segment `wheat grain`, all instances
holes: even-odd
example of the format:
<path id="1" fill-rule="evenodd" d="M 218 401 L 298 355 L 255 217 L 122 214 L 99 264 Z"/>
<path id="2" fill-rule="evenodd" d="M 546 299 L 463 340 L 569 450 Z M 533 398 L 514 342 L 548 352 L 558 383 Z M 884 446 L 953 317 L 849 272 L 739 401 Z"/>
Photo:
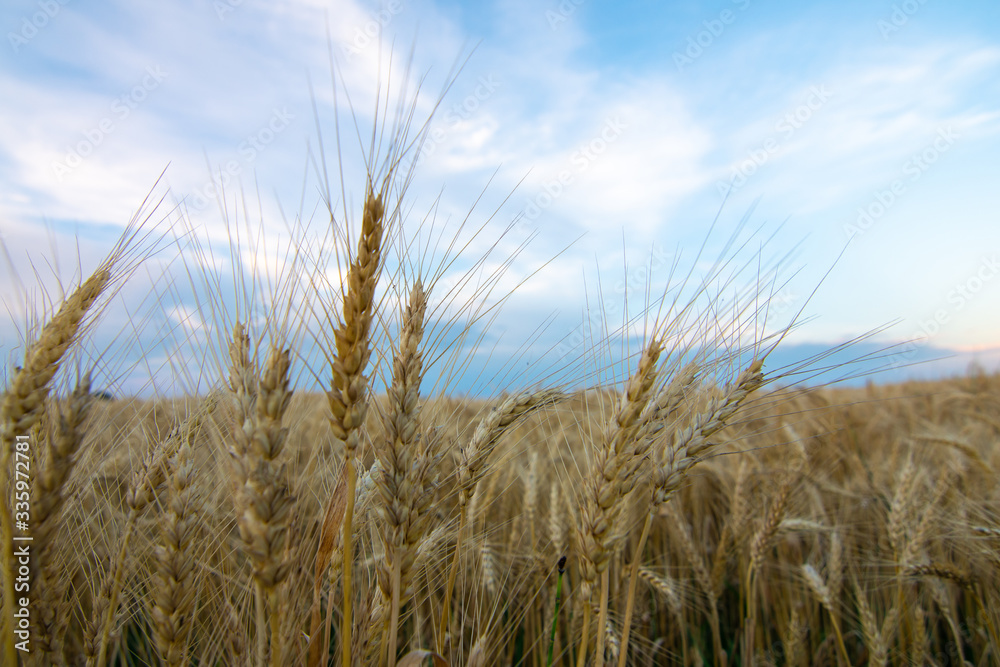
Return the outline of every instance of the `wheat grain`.
<path id="1" fill-rule="evenodd" d="M 62 639 L 56 629 L 65 622 L 66 606 L 63 602 L 67 582 L 56 572 L 55 555 L 55 539 L 65 500 L 65 485 L 77 461 L 76 453 L 84 437 L 84 422 L 92 404 L 91 381 L 88 374 L 79 381 L 69 399 L 68 408 L 59 413 L 55 436 L 47 442 L 45 459 L 35 476 L 32 492 L 31 518 L 35 557 L 31 562 L 31 588 L 37 592 L 35 602 L 37 631 L 37 649 L 42 660 L 52 661 L 61 650 Z"/>
<path id="2" fill-rule="evenodd" d="M 603 663 L 604 639 L 603 627 L 607 621 L 607 591 L 609 584 L 607 569 L 610 557 L 624 533 L 620 520 L 624 498 L 634 487 L 640 466 L 645 459 L 651 443 L 641 435 L 645 425 L 640 419 L 646 412 L 659 370 L 658 365 L 663 346 L 662 340 L 655 335 L 644 347 L 635 372 L 630 377 L 619 399 L 611 422 L 606 425 L 601 446 L 597 451 L 592 469 L 584 483 L 579 530 L 581 545 L 581 595 L 584 600 L 590 599 L 598 574 L 601 578 L 596 656 L 598 667 Z M 589 605 L 585 605 L 577 665 L 583 667 L 586 660 L 590 616 Z"/>
<path id="3" fill-rule="evenodd" d="M 255 387 L 256 364 L 251 361 L 249 337 L 240 323 L 236 323 L 230 347 L 231 364 L 230 387 L 237 399 L 242 426 L 233 430 L 236 443 L 233 462 L 237 486 L 235 498 L 238 525 L 243 549 L 251 558 L 257 595 L 257 660 L 262 665 L 268 650 L 266 625 L 270 625 L 270 648 L 271 664 L 280 664 L 283 660 L 280 624 L 281 611 L 280 588 L 291 568 L 283 558 L 289 518 L 294 502 L 284 468 L 277 465 L 288 433 L 282 422 L 292 396 L 289 386 L 290 350 L 272 348 L 267 364 Z"/>
<path id="4" fill-rule="evenodd" d="M 342 307 L 342 317 L 334 330 L 336 352 L 331 361 L 332 386 L 326 393 L 331 414 L 329 423 L 333 435 L 344 443 L 347 486 L 347 503 L 342 527 L 342 571 L 344 602 L 340 635 L 342 667 L 351 667 L 351 647 L 353 592 L 353 521 L 356 486 L 355 460 L 368 405 L 368 381 L 365 373 L 371 353 L 370 338 L 374 315 L 374 297 L 382 266 L 382 240 L 386 228 L 383 192 L 376 193 L 369 181 L 362 216 L 362 226 L 356 254 L 348 269 Z"/>
<path id="5" fill-rule="evenodd" d="M 198 508 L 199 500 L 193 487 L 194 469 L 190 444 L 184 441 L 169 465 L 169 488 L 165 511 L 161 518 L 161 544 L 153 551 L 159 567 L 152 588 L 155 592 L 153 596 L 152 618 L 155 637 L 160 654 L 165 663 L 172 666 L 186 665 L 189 639 L 193 621 L 192 616 L 197 589 L 195 580 L 196 564 L 193 552 L 202 529 L 202 520 Z"/>
<path id="6" fill-rule="evenodd" d="M 118 256 L 114 254 L 63 302 L 58 311 L 44 327 L 35 342 L 28 347 L 23 366 L 17 371 L 5 393 L 0 411 L 0 489 L 8 490 L 10 463 L 17 436 L 26 434 L 41 420 L 52 380 L 66 352 L 78 335 L 84 317 L 112 280 L 111 270 Z M 0 574 L 3 578 L 4 609 L 13 610 L 15 606 L 13 543 L 13 523 L 9 507 L 5 504 L 0 510 Z M 15 664 L 14 628 L 9 614 L 5 614 L 0 625 L 5 663 Z"/>
<path id="7" fill-rule="evenodd" d="M 756 360 L 743 372 L 721 397 L 713 398 L 707 407 L 696 415 L 689 426 L 673 435 L 672 440 L 665 449 L 663 461 L 658 465 L 654 479 L 653 505 L 658 507 L 667 502 L 681 485 L 691 468 L 718 445 L 708 439 L 723 428 L 746 400 L 764 384 L 763 360 Z"/>
<path id="8" fill-rule="evenodd" d="M 434 471 L 440 459 L 436 435 L 421 432 L 419 391 L 423 373 L 421 348 L 427 299 L 422 283 L 418 279 L 412 288 L 403 316 L 398 349 L 393 360 L 393 379 L 388 394 L 389 406 L 385 438 L 377 440 L 374 448 L 380 464 L 380 474 L 374 479 L 381 502 L 379 506 L 384 557 L 378 571 L 378 583 L 383 595 L 383 605 L 390 605 L 386 640 L 390 667 L 396 664 L 396 636 L 401 606 L 412 596 L 411 583 L 418 550 L 428 530 L 431 515 L 429 511 L 436 487 Z"/>

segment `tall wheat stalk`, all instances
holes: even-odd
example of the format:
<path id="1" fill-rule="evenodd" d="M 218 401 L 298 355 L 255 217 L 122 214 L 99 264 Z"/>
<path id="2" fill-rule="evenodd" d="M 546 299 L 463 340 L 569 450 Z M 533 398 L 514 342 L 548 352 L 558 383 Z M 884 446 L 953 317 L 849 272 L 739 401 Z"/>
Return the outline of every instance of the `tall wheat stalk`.
<path id="1" fill-rule="evenodd" d="M 288 433 L 282 422 L 292 396 L 289 386 L 290 351 L 273 347 L 267 364 L 255 387 L 256 366 L 249 354 L 249 338 L 241 323 L 236 323 L 230 349 L 232 367 L 230 384 L 239 404 L 240 426 L 234 430 L 237 446 L 233 462 L 236 473 L 237 487 L 235 497 L 237 521 L 243 548 L 252 561 L 257 607 L 257 661 L 263 666 L 268 650 L 268 625 L 270 629 L 270 664 L 279 665 L 284 661 L 281 637 L 281 608 L 280 591 L 292 565 L 284 559 L 289 518 L 294 502 L 284 468 L 278 464 Z"/>
<path id="2" fill-rule="evenodd" d="M 663 341 L 655 334 L 644 347 L 636 371 L 630 378 L 617 404 L 613 419 L 606 427 L 602 445 L 597 452 L 593 469 L 584 484 L 580 529 L 582 552 L 581 567 L 582 571 L 581 598 L 584 604 L 578 667 L 585 667 L 588 647 L 591 611 L 590 600 L 597 577 L 601 576 L 597 640 L 596 665 L 602 665 L 608 613 L 608 579 L 607 570 L 613 550 L 623 534 L 620 518 L 624 498 L 633 488 L 641 465 L 650 447 L 650 441 L 639 430 L 647 425 L 641 418 L 646 412 L 652 390 L 656 383 L 660 355 L 663 349 Z"/>
<path id="3" fill-rule="evenodd" d="M 106 262 L 64 301 L 59 310 L 45 326 L 37 339 L 27 350 L 23 366 L 15 375 L 5 395 L 0 416 L 0 488 L 5 496 L 5 501 L 0 508 L 0 568 L 3 578 L 4 617 L 2 625 L 4 662 L 10 665 L 17 664 L 13 615 L 16 605 L 14 585 L 14 525 L 6 495 L 10 493 L 9 471 L 17 437 L 27 434 L 42 418 L 52 379 L 58 369 L 63 356 L 76 338 L 85 315 L 112 280 L 111 262 Z"/>
<path id="4" fill-rule="evenodd" d="M 66 494 L 64 488 L 78 460 L 77 454 L 85 434 L 84 423 L 94 401 L 91 391 L 91 379 L 89 374 L 80 380 L 69 399 L 67 408 L 59 413 L 54 436 L 47 442 L 45 459 L 36 463 L 37 470 L 32 491 L 31 515 L 33 523 L 35 558 L 31 561 L 32 577 L 31 590 L 36 591 L 37 635 L 36 642 L 40 660 L 51 663 L 56 660 L 61 650 L 62 640 L 57 630 L 65 621 L 66 606 L 63 599 L 68 583 L 58 572 L 55 556 L 57 531 L 64 507 Z"/>
<path id="5" fill-rule="evenodd" d="M 694 416 L 688 426 L 678 431 L 668 431 L 661 458 L 654 467 L 652 493 L 650 509 L 646 516 L 630 575 L 629 595 L 626 604 L 625 622 L 622 633 L 622 646 L 619 665 L 623 665 L 628 652 L 628 643 L 639 563 L 653 517 L 673 496 L 680 487 L 692 467 L 712 453 L 720 445 L 709 439 L 728 424 L 739 408 L 764 383 L 763 358 L 751 363 L 724 392 L 722 396 L 711 400 L 704 410 Z M 663 406 L 661 421 L 673 416 L 695 380 L 698 367 L 690 364 L 668 385 L 667 396 L 661 402 Z M 716 622 L 713 637 L 717 661 L 724 660 Z"/>
<path id="6" fill-rule="evenodd" d="M 369 181 L 363 211 L 361 232 L 356 255 L 348 270 L 343 301 L 342 317 L 335 330 L 336 353 L 331 363 L 332 385 L 327 394 L 331 414 L 330 425 L 334 436 L 345 443 L 346 508 L 343 521 L 342 554 L 343 607 L 340 638 L 342 667 L 351 667 L 351 645 L 353 590 L 353 523 L 357 476 L 356 457 L 368 405 L 368 387 L 365 373 L 371 352 L 370 340 L 374 314 L 374 296 L 382 266 L 381 257 L 385 210 L 381 193 L 376 194 Z"/>
<path id="7" fill-rule="evenodd" d="M 403 315 L 398 347 L 394 356 L 392 382 L 388 391 L 387 430 L 386 437 L 376 442 L 374 449 L 382 468 L 376 482 L 380 498 L 381 531 L 385 550 L 384 560 L 378 570 L 378 584 L 383 596 L 383 606 L 389 609 L 382 645 L 390 667 L 396 665 L 398 625 L 401 607 L 412 594 L 411 586 L 414 566 L 420 546 L 425 537 L 431 516 L 429 510 L 433 497 L 435 468 L 440 456 L 436 454 L 435 438 L 421 428 L 419 391 L 423 373 L 421 348 L 427 300 L 422 283 L 418 279 L 412 288 Z"/>

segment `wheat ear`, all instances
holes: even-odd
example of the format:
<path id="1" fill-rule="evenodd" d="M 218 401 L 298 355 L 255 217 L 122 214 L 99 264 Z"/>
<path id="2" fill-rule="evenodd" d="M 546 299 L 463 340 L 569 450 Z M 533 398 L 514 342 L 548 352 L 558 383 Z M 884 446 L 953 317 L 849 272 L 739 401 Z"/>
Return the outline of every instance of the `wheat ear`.
<path id="1" fill-rule="evenodd" d="M 280 589 L 292 566 L 283 558 L 289 519 L 293 501 L 284 467 L 277 464 L 287 436 L 287 429 L 281 425 L 292 395 L 289 385 L 290 351 L 274 348 L 258 385 L 250 416 L 235 434 L 243 455 L 235 462 L 242 485 L 236 493 L 237 521 L 244 549 L 253 563 L 255 585 L 259 591 L 257 611 L 258 625 L 258 661 L 263 664 L 267 638 L 262 617 L 265 603 L 269 612 L 271 665 L 281 664 L 283 659 L 280 626 Z M 232 345 L 241 350 L 248 349 L 245 331 L 237 324 Z M 245 368 L 233 367 L 233 377 L 246 377 Z M 237 392 L 242 411 L 248 407 Z"/>
<path id="2" fill-rule="evenodd" d="M 809 587 L 813 594 L 830 616 L 835 632 L 840 653 L 840 657 L 847 665 L 851 664 L 843 639 L 838 618 L 834 604 L 834 600 L 829 587 L 813 566 L 807 563 L 802 566 L 803 574 Z"/>
<path id="3" fill-rule="evenodd" d="M 691 424 L 673 436 L 666 449 L 664 459 L 657 469 L 654 480 L 653 506 L 658 507 L 669 500 L 683 482 L 691 468 L 713 451 L 717 445 L 708 439 L 725 426 L 743 403 L 764 384 L 764 376 L 762 372 L 763 360 L 759 359 L 754 361 L 720 397 L 713 398 L 705 409 L 695 416 Z"/>
<path id="4" fill-rule="evenodd" d="M 668 608 L 677 623 L 682 645 L 682 650 L 681 654 L 682 664 L 687 664 L 688 647 L 687 642 L 687 631 L 684 613 L 683 600 L 678 592 L 676 583 L 668 576 L 662 576 L 643 566 L 637 568 L 640 577 L 645 581 L 666 600 Z M 621 664 L 621 657 L 618 662 Z"/>
<path id="5" fill-rule="evenodd" d="M 493 452 L 503 435 L 514 423 L 530 414 L 563 399 L 563 393 L 555 388 L 536 391 L 527 391 L 509 396 L 500 405 L 496 406 L 480 421 L 467 445 L 460 450 L 456 475 L 458 483 L 458 501 L 460 509 L 460 516 L 455 549 L 445 589 L 441 621 L 439 625 L 436 646 L 439 653 L 444 650 L 445 635 L 450 622 L 450 607 L 459 564 L 464 532 L 470 519 L 469 504 L 478 485 L 484 475 Z"/>
<path id="6" fill-rule="evenodd" d="M 593 470 L 584 483 L 580 530 L 582 551 L 582 573 L 581 598 L 585 606 L 577 667 L 585 667 L 590 619 L 590 600 L 597 575 L 602 576 L 595 661 L 598 667 L 603 664 L 603 652 L 607 619 L 607 569 L 611 555 L 623 532 L 619 523 L 624 498 L 633 488 L 650 443 L 647 438 L 639 437 L 650 396 L 658 375 L 658 361 L 664 345 L 659 337 L 653 337 L 644 347 L 635 373 L 631 376 L 616 408 L 612 423 L 607 426 L 602 447 L 597 452 Z"/>
<path id="7" fill-rule="evenodd" d="M 58 311 L 42 330 L 38 338 L 27 350 L 24 364 L 14 377 L 6 392 L 0 412 L 0 488 L 6 493 L 10 486 L 9 473 L 11 460 L 18 437 L 26 434 L 41 420 L 51 381 L 65 353 L 78 335 L 84 316 L 111 282 L 112 274 L 109 266 L 103 266 L 96 271 L 62 303 Z M 9 507 L 5 502 L 0 511 L 0 551 L 2 555 L 3 601 L 6 612 L 1 623 L 4 661 L 8 664 L 16 664 L 15 634 L 11 622 L 15 606 L 13 540 L 13 521 Z"/>
<path id="8" fill-rule="evenodd" d="M 376 481 L 380 500 L 382 537 L 385 548 L 383 561 L 378 569 L 378 583 L 383 595 L 383 604 L 389 607 L 387 634 L 384 649 L 388 651 L 388 665 L 392 667 L 396 664 L 396 645 L 400 609 L 412 593 L 410 588 L 417 551 L 426 534 L 431 515 L 429 511 L 434 492 L 433 473 L 437 460 L 434 438 L 421 433 L 419 391 L 423 370 L 420 346 L 422 340 L 427 300 L 422 284 L 419 280 L 413 286 L 404 312 L 398 348 L 393 360 L 393 378 L 388 393 L 387 437 L 378 441 L 374 448 L 382 469 Z"/>
<path id="9" fill-rule="evenodd" d="M 864 644 L 870 655 L 869 664 L 873 667 L 884 667 L 888 660 L 889 641 L 890 635 L 894 628 L 898 614 L 898 608 L 894 607 L 885 617 L 880 627 L 876 620 L 869 604 L 865 593 L 855 581 L 855 590 L 859 614 L 862 626 L 862 635 Z"/>
<path id="10" fill-rule="evenodd" d="M 32 561 L 32 589 L 38 591 L 37 610 L 37 649 L 44 659 L 53 660 L 53 654 L 58 654 L 61 638 L 56 636 L 56 630 L 63 618 L 62 600 L 67 582 L 57 574 L 54 559 L 54 539 L 65 501 L 64 488 L 76 462 L 76 453 L 83 439 L 83 424 L 93 402 L 90 378 L 88 374 L 80 380 L 69 399 L 67 409 L 59 413 L 55 436 L 46 443 L 46 459 L 39 463 L 32 492 L 31 514 L 36 557 Z"/>
<path id="11" fill-rule="evenodd" d="M 118 598 L 121 590 L 130 543 L 138 518 L 155 499 L 158 491 L 166 479 L 168 462 L 185 442 L 190 445 L 200 429 L 202 424 L 215 408 L 219 398 L 214 394 L 210 394 L 194 413 L 173 429 L 164 440 L 156 444 L 144 457 L 139 469 L 132 476 L 125 499 L 129 509 L 116 557 L 100 588 L 99 600 L 95 605 L 95 612 L 87 628 L 88 665 L 106 665 L 108 645 L 118 614 Z"/>
<path id="12" fill-rule="evenodd" d="M 199 499 L 193 486 L 194 468 L 190 443 L 185 441 L 178 450 L 174 460 L 170 462 L 170 470 L 168 498 L 161 520 L 161 543 L 153 552 L 159 568 L 155 577 L 152 614 L 153 631 L 162 659 L 172 667 L 188 664 L 187 653 L 196 593 L 195 571 L 197 565 L 193 552 L 202 530 L 202 518 L 198 509 Z"/>
<path id="13" fill-rule="evenodd" d="M 368 405 L 367 379 L 364 374 L 369 361 L 371 328 L 374 318 L 374 296 L 382 265 L 381 256 L 385 211 L 381 194 L 376 194 L 369 182 L 362 217 L 362 227 L 356 255 L 349 268 L 346 279 L 347 288 L 343 296 L 342 318 L 334 332 L 336 352 L 331 364 L 332 385 L 327 394 L 331 414 L 330 425 L 333 435 L 345 443 L 346 497 L 347 501 L 343 523 L 342 553 L 343 607 L 340 638 L 342 667 L 350 667 L 353 593 L 353 519 L 357 478 L 356 457 Z"/>

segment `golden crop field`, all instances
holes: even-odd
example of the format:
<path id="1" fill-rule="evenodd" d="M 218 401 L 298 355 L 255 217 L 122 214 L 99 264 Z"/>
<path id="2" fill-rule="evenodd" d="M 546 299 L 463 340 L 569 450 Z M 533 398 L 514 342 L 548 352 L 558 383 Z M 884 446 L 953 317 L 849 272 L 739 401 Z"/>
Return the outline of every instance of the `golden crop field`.
<path id="1" fill-rule="evenodd" d="M 307 302 L 321 324 L 304 333 L 292 300 L 293 278 L 309 272 L 311 258 L 292 260 L 273 282 L 239 281 L 243 310 L 225 311 L 223 298 L 203 307 L 216 332 L 214 354 L 205 357 L 213 390 L 184 397 L 107 400 L 96 395 L 87 374 L 108 360 L 97 356 L 66 362 L 101 313 L 100 307 L 142 263 L 154 231 L 140 214 L 102 265 L 53 304 L 28 333 L 23 362 L 9 372 L 2 410 L 0 485 L 10 496 L 1 517 L 4 664 L 229 665 L 825 665 L 996 664 L 1000 657 L 1000 523 L 997 486 L 1000 378 L 979 372 L 951 380 L 854 389 L 785 387 L 791 371 L 766 365 L 786 330 L 747 338 L 766 309 L 767 286 L 753 286 L 739 305 L 716 309 L 682 301 L 650 308 L 650 323 L 620 382 L 570 388 L 554 383 L 478 400 L 442 396 L 421 383 L 429 367 L 462 373 L 449 338 L 433 325 L 456 306 L 458 325 L 480 314 L 442 283 L 443 269 L 406 240 L 404 221 L 409 112 L 403 105 L 384 145 L 381 127 L 372 132 L 370 172 L 351 184 L 365 192 L 359 211 L 328 209 L 338 242 L 336 280 L 311 282 Z M 306 369 L 298 348 L 306 334 L 320 342 L 326 362 Z M 292 378 L 313 376 L 326 392 L 297 389 Z M 270 311 L 246 296 L 255 290 L 270 294 Z M 474 287 L 477 297 L 493 287 L 488 279 Z"/>

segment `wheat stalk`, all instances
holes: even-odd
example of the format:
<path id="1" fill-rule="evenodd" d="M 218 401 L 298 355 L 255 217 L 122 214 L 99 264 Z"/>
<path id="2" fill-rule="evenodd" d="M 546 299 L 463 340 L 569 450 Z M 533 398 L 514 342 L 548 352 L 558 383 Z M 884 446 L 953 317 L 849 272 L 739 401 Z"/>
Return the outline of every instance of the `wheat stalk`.
<path id="1" fill-rule="evenodd" d="M 562 495 L 559 483 L 553 479 L 550 484 L 550 488 L 547 521 L 549 538 L 557 557 L 565 554 L 566 548 L 566 533 L 563 522 L 564 518 L 562 508 Z"/>
<path id="2" fill-rule="evenodd" d="M 39 463 L 32 490 L 31 518 L 35 556 L 31 564 L 32 589 L 38 591 L 36 604 L 37 648 L 43 659 L 51 660 L 60 652 L 61 638 L 57 636 L 57 628 L 64 620 L 65 605 L 61 602 L 68 582 L 58 576 L 55 565 L 55 538 L 65 501 L 64 487 L 77 461 L 76 454 L 84 438 L 83 425 L 93 401 L 90 376 L 88 375 L 80 380 L 69 399 L 67 409 L 59 412 L 55 436 L 46 443 L 46 458 Z"/>
<path id="3" fill-rule="evenodd" d="M 663 341 L 655 335 L 644 347 L 635 372 L 629 379 L 625 389 L 618 401 L 612 422 L 607 425 L 601 446 L 597 451 L 594 465 L 584 484 L 579 530 L 581 541 L 581 598 L 584 602 L 584 612 L 577 666 L 585 667 L 590 619 L 590 600 L 597 577 L 601 576 L 597 641 L 595 659 L 598 666 L 602 664 L 608 606 L 607 593 L 609 582 L 606 574 L 610 557 L 623 533 L 620 521 L 624 498 L 634 487 L 640 466 L 649 450 L 650 440 L 637 436 L 645 425 L 640 418 L 647 413 L 651 393 L 657 379 L 659 358 L 663 349 Z"/>
<path id="4" fill-rule="evenodd" d="M 467 445 L 461 448 L 456 473 L 458 488 L 457 495 L 460 511 L 459 525 L 456 537 L 456 546 L 445 587 L 441 621 L 439 625 L 436 647 L 439 653 L 443 651 L 446 632 L 450 622 L 451 604 L 465 531 L 469 521 L 474 521 L 475 513 L 470 511 L 470 503 L 485 472 L 494 450 L 504 434 L 515 422 L 562 399 L 564 394 L 555 388 L 536 391 L 527 391 L 509 396 L 479 421 Z"/>
<path id="5" fill-rule="evenodd" d="M 793 608 L 790 613 L 790 618 L 784 638 L 786 664 L 791 667 L 795 667 L 800 664 L 800 653 L 806 633 L 809 629 L 803 621 L 797 610 Z"/>
<path id="6" fill-rule="evenodd" d="M 744 661 L 748 663 L 753 657 L 753 649 L 756 627 L 756 595 L 758 574 L 767 552 L 770 548 L 787 510 L 794 472 L 785 470 L 784 479 L 776 495 L 769 505 L 762 523 L 758 529 L 751 544 L 749 562 L 746 579 L 746 600 L 748 621 L 746 627 L 744 646 Z"/>
<path id="7" fill-rule="evenodd" d="M 528 468 L 524 477 L 523 511 L 528 525 L 531 553 L 534 554 L 536 542 L 536 532 L 535 528 L 536 518 L 536 507 L 538 491 L 539 465 L 539 457 L 538 452 L 532 452 L 529 459 Z"/>
<path id="8" fill-rule="evenodd" d="M 24 436 L 41 420 L 51 381 L 58 369 L 64 355 L 79 333 L 83 318 L 112 280 L 111 268 L 115 260 L 114 254 L 64 301 L 57 312 L 44 327 L 35 342 L 28 347 L 23 365 L 14 376 L 6 392 L 0 412 L 0 488 L 6 494 L 10 488 L 9 475 L 11 459 L 18 436 Z M 0 511 L 0 567 L 3 579 L 3 599 L 5 612 L 0 628 L 2 634 L 4 661 L 12 665 L 16 664 L 15 634 L 11 619 L 15 605 L 13 542 L 13 521 L 9 507 L 5 502 Z"/>
<path id="9" fill-rule="evenodd" d="M 320 543 L 315 560 L 313 599 L 311 610 L 309 645 L 309 667 L 318 667 L 329 642 L 328 637 L 322 637 L 323 641 L 321 645 L 321 627 L 322 623 L 321 608 L 322 586 L 325 574 L 335 553 L 339 551 L 339 547 L 343 537 L 342 526 L 347 504 L 347 490 L 346 469 L 342 465 L 335 487 L 328 500 L 320 533 Z"/>
<path id="10" fill-rule="evenodd" d="M 663 507 L 667 509 L 676 527 L 680 537 L 681 545 L 695 573 L 695 579 L 709 603 L 709 620 L 713 641 L 713 649 L 716 656 L 724 662 L 720 631 L 718 611 L 714 586 L 704 556 L 693 542 L 687 522 L 683 519 L 674 503 L 668 503 Z"/>
<path id="11" fill-rule="evenodd" d="M 347 502 L 343 523 L 342 552 L 343 608 L 340 639 L 342 667 L 351 667 L 351 647 L 353 592 L 353 526 L 356 485 L 356 457 L 368 405 L 368 391 L 365 373 L 371 352 L 370 340 L 374 314 L 374 296 L 382 266 L 382 241 L 386 226 L 382 193 L 376 194 L 369 181 L 362 216 L 361 232 L 356 254 L 347 272 L 341 319 L 334 330 L 336 352 L 331 362 L 332 384 L 327 394 L 331 414 L 330 427 L 334 436 L 344 442 Z"/>
<path id="12" fill-rule="evenodd" d="M 811 564 L 805 563 L 802 567 L 803 574 L 810 589 L 814 595 L 820 602 L 829 615 L 835 631 L 841 658 L 850 666 L 850 660 L 845 647 L 831 591 L 827 584 Z"/>
<path id="13" fill-rule="evenodd" d="M 168 462 L 185 442 L 190 445 L 205 420 L 215 409 L 219 398 L 211 393 L 201 404 L 196 411 L 175 428 L 160 442 L 155 443 L 144 457 L 139 468 L 131 477 L 125 499 L 129 509 L 123 532 L 119 539 L 119 548 L 111 569 L 106 575 L 100 587 L 98 603 L 87 627 L 88 665 L 103 665 L 107 663 L 108 643 L 115 628 L 119 610 L 119 596 L 123 581 L 130 543 L 138 518 L 155 499 L 159 489 L 166 479 Z"/>
<path id="14" fill-rule="evenodd" d="M 418 279 L 412 288 L 403 316 L 398 348 L 393 360 L 393 380 L 388 392 L 389 407 L 386 420 L 386 437 L 377 441 L 374 448 L 381 470 L 375 482 L 379 493 L 382 537 L 384 556 L 378 570 L 378 583 L 383 595 L 383 604 L 390 607 L 382 650 L 388 650 L 388 664 L 392 667 L 396 664 L 396 645 L 400 609 L 412 594 L 411 585 L 417 552 L 428 530 L 431 515 L 429 511 L 434 492 L 434 469 L 439 459 L 434 436 L 421 433 L 419 389 L 423 375 L 421 348 L 427 299 L 422 283 Z"/>
<path id="15" fill-rule="evenodd" d="M 152 586 L 154 592 L 151 614 L 155 639 L 161 656 L 165 663 L 173 667 L 187 664 L 188 640 L 191 633 L 196 592 L 195 572 L 196 564 L 194 553 L 196 543 L 202 532 L 202 518 L 198 507 L 199 499 L 193 486 L 194 466 L 190 444 L 184 441 L 169 465 L 169 491 L 164 513 L 161 518 L 161 543 L 153 552 L 159 567 Z"/>
<path id="16" fill-rule="evenodd" d="M 748 473 L 748 466 L 746 457 L 741 457 L 740 465 L 736 477 L 730 502 L 730 512 L 727 516 L 713 560 L 711 576 L 713 595 L 717 601 L 721 594 L 726 567 L 733 550 L 734 545 L 738 543 L 743 529 L 744 520 L 748 513 L 747 485 Z"/>

